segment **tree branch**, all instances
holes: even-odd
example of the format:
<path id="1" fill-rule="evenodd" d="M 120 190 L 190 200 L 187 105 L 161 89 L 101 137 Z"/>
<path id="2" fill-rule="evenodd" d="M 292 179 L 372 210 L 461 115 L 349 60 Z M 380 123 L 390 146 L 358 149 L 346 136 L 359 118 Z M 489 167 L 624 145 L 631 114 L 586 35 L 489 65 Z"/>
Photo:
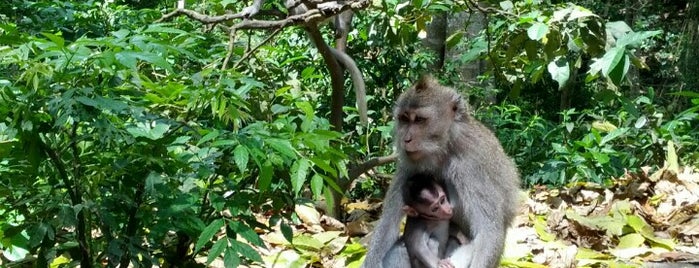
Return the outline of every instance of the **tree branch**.
<path id="1" fill-rule="evenodd" d="M 375 167 L 396 161 L 398 155 L 394 153 L 388 156 L 377 157 L 368 160 L 350 169 L 348 173 L 349 178 L 348 183 L 350 183 L 356 179 L 362 174 Z"/>
<path id="2" fill-rule="evenodd" d="M 315 9 L 310 9 L 306 12 L 302 14 L 289 16 L 286 18 L 278 20 L 266 20 L 246 19 L 243 12 L 232 14 L 228 14 L 217 16 L 212 16 L 200 13 L 192 10 L 184 9 L 176 9 L 160 18 L 156 22 L 163 22 L 168 21 L 178 16 L 186 16 L 194 20 L 207 24 L 219 23 L 239 19 L 245 19 L 239 23 L 231 27 L 231 29 L 274 29 L 286 27 L 292 25 L 304 25 L 308 23 L 315 22 L 328 18 L 350 9 L 354 10 L 363 9 L 367 7 L 371 4 L 371 0 L 356 0 L 354 1 L 348 1 L 341 4 L 337 2 L 331 2 L 319 3 Z M 314 3 L 319 1 L 314 0 Z"/>

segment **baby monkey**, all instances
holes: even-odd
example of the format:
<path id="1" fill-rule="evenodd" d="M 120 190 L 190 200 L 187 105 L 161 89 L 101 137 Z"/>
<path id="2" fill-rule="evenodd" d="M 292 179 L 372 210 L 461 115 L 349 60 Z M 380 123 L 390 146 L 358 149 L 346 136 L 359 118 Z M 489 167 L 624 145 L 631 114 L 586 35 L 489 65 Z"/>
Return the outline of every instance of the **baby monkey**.
<path id="1" fill-rule="evenodd" d="M 455 227 L 451 228 L 452 208 L 443 186 L 431 176 L 426 174 L 417 174 L 409 178 L 403 194 L 406 205 L 402 209 L 408 215 L 403 235 L 403 239 L 410 257 L 411 267 L 455 268 L 448 256 L 449 250 L 467 243 L 466 237 Z M 459 243 L 452 246 L 454 242 Z"/>

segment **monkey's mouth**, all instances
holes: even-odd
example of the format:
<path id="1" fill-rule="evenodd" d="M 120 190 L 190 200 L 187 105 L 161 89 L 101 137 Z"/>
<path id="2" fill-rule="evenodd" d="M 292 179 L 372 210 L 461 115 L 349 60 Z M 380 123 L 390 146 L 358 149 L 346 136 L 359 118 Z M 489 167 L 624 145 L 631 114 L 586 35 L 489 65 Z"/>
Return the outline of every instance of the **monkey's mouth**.
<path id="1" fill-rule="evenodd" d="M 416 150 L 413 151 L 405 150 L 405 153 L 407 157 L 414 161 L 419 160 L 423 156 L 421 152 L 422 151 Z"/>

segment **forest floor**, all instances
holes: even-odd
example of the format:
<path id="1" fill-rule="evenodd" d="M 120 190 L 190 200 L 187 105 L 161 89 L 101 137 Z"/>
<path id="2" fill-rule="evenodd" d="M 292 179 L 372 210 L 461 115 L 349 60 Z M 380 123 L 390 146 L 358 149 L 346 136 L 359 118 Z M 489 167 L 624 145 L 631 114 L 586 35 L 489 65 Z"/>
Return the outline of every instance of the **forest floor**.
<path id="1" fill-rule="evenodd" d="M 614 180 L 613 186 L 582 182 L 572 183 L 563 188 L 555 189 L 542 186 L 520 192 L 522 201 L 518 215 L 508 232 L 505 252 L 500 265 L 506 267 L 694 267 L 699 261 L 699 173 L 696 168 L 679 168 L 676 164 L 654 169 L 643 167 L 639 173 L 628 173 Z M 365 247 L 380 214 L 381 200 L 357 200 L 344 203 L 348 217 L 345 224 L 322 214 L 315 207 L 297 206 L 298 223 L 293 225 L 294 235 L 293 244 L 289 243 L 278 228 L 272 232 L 260 233 L 268 248 L 258 249 L 268 267 L 358 267 L 366 253 Z M 260 215 L 260 221 L 266 222 L 265 216 Z M 675 266 L 662 266 L 672 262 Z"/>

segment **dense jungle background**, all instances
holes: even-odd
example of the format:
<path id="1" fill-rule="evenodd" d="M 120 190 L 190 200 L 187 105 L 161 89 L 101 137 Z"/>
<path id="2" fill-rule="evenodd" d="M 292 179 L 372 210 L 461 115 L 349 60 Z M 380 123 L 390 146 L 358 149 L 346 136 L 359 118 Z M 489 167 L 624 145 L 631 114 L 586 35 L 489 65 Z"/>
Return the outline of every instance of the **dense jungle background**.
<path id="1" fill-rule="evenodd" d="M 391 133 L 393 104 L 399 94 L 426 73 L 467 95 L 474 115 L 494 130 L 506 150 L 519 166 L 522 180 L 522 212 L 510 231 L 502 267 L 635 267 L 656 263 L 699 263 L 699 174 L 699 3 L 695 1 L 648 0 L 592 1 L 353 0 L 344 4 L 355 11 L 346 51 L 355 61 L 366 82 L 369 123 L 360 123 L 351 80 L 345 74 L 343 91 L 333 85 L 328 66 L 303 30 L 304 20 L 289 20 L 282 0 L 267 0 L 259 15 L 249 18 L 240 14 L 252 1 L 222 0 L 116 0 L 92 1 L 4 0 L 0 6 L 0 267 L 153 267 L 358 267 L 365 255 L 367 238 L 380 214 L 381 200 L 395 170 Z M 335 33 L 329 24 L 320 28 L 326 42 L 334 47 Z M 323 11 L 324 17 L 338 12 Z"/>

